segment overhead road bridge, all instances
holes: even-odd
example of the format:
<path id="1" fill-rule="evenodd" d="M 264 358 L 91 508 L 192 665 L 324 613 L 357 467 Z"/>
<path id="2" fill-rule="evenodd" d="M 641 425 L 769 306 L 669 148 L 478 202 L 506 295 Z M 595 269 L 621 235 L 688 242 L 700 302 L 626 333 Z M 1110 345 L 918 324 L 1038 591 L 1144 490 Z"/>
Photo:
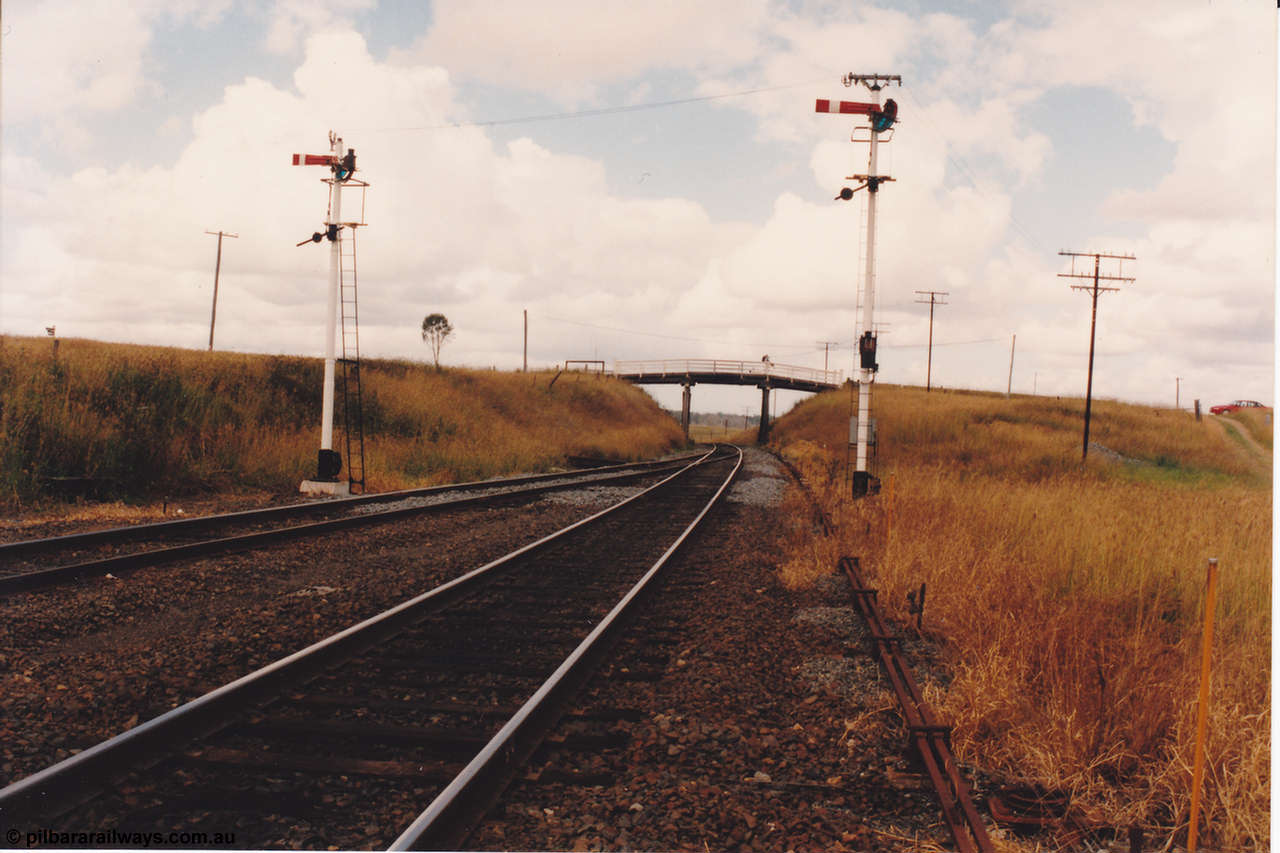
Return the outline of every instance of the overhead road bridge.
<path id="1" fill-rule="evenodd" d="M 745 361 L 714 359 L 674 359 L 670 360 L 618 361 L 614 363 L 613 375 L 636 384 L 678 384 L 684 387 L 681 422 L 687 438 L 690 418 L 691 388 L 697 384 L 710 384 L 756 386 L 762 390 L 762 403 L 759 433 L 759 441 L 767 441 L 769 429 L 769 392 L 776 389 L 816 393 L 837 388 L 843 383 L 843 371 L 822 370 L 800 366 L 777 364 L 767 360 Z"/>

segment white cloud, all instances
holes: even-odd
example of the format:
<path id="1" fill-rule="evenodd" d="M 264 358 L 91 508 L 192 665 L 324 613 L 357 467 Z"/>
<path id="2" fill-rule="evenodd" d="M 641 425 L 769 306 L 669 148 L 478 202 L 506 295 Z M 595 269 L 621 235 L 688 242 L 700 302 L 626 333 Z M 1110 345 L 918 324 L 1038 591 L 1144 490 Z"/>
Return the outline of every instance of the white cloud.
<path id="1" fill-rule="evenodd" d="M 370 58 L 362 38 L 333 29 L 311 37 L 295 79 L 300 95 L 252 78 L 227 88 L 222 101 L 194 118 L 192 141 L 171 168 L 95 167 L 66 176 L 41 175 L 19 199 L 30 221 L 24 228 L 5 221 L 5 326 L 20 329 L 55 320 L 69 330 L 96 321 L 111 335 L 130 317 L 138 319 L 127 338 L 158 343 L 183 343 L 206 315 L 214 240 L 204 230 L 221 228 L 241 236 L 224 244 L 218 338 L 220 346 L 317 351 L 328 253 L 312 244 L 295 248 L 323 219 L 326 194 L 320 169 L 289 166 L 290 153 L 323 153 L 325 127 L 341 130 L 357 153 L 361 176 L 372 183 L 367 200 L 368 227 L 359 236 L 363 320 L 388 331 L 389 345 L 368 334 L 369 347 L 413 346 L 414 315 L 442 308 L 465 319 L 454 352 L 462 355 L 467 335 L 484 336 L 502 305 L 522 302 L 572 316 L 591 316 L 592 309 L 623 312 L 642 326 L 659 326 L 662 304 L 699 276 L 710 258 L 739 236 L 740 226 L 713 224 L 701 206 L 682 199 L 621 199 L 609 194 L 602 164 L 585 158 L 556 154 L 524 138 L 498 149 L 475 127 L 409 134 L 379 128 L 438 124 L 452 107 L 450 77 L 437 67 L 384 65 Z M 6 156 L 4 182 L 10 188 L 28 161 Z M 358 218 L 359 193 L 344 193 L 344 217 Z"/>
<path id="2" fill-rule="evenodd" d="M 7 4 L 5 11 L 3 97 L 6 123 L 17 124 L 43 118 L 81 112 L 95 113 L 114 110 L 134 100 L 148 88 L 143 73 L 143 55 L 151 36 L 151 21 L 155 13 L 143 4 L 116 4 L 54 2 Z"/>
<path id="3" fill-rule="evenodd" d="M 433 26 L 409 54 L 414 60 L 447 66 L 459 74 L 499 86 L 538 91 L 571 102 L 590 101 L 602 87 L 654 70 L 708 68 L 740 65 L 758 54 L 766 4 L 760 1 L 716 0 L 704 3 L 664 2 L 635 3 L 624 0 L 573 0 L 549 9 L 542 5 L 513 0 L 477 4 L 458 0 L 435 3 Z"/>
<path id="4" fill-rule="evenodd" d="M 6 331 L 30 333 L 57 321 L 60 332 L 199 346 L 205 340 L 216 228 L 240 233 L 224 246 L 218 346 L 318 353 L 327 256 L 323 246 L 293 246 L 321 225 L 326 197 L 320 170 L 288 166 L 293 152 L 322 153 L 329 128 L 343 132 L 371 186 L 360 244 L 362 338 L 372 354 L 423 355 L 416 322 L 426 311 L 444 310 L 460 330 L 446 353 L 454 361 L 509 366 L 519 361 L 520 309 L 530 308 L 538 364 L 567 357 L 756 356 L 756 344 L 852 337 L 859 266 L 859 204 L 831 201 L 847 175 L 866 170 L 866 146 L 847 141 L 851 120 L 812 114 L 811 97 L 860 97 L 836 82 L 844 70 L 902 70 L 909 88 L 894 91 L 904 120 L 881 155 L 881 169 L 899 179 L 881 191 L 878 306 L 900 351 L 883 360 L 885 381 L 923 381 L 923 353 L 907 348 L 927 335 L 927 308 L 913 304 L 915 289 L 951 290 L 950 304 L 939 311 L 939 340 L 997 340 L 935 353 L 935 381 L 1003 388 L 1011 333 L 1019 336 L 1018 377 L 1040 371 L 1039 388 L 1081 394 L 1088 327 L 1087 301 L 1055 276 L 1061 259 L 1022 245 L 1011 229 L 1015 192 L 1034 188 L 1053 152 L 1052 128 L 1030 126 L 1024 106 L 1057 87 L 1101 86 L 1129 100 L 1135 114 L 1176 145 L 1173 170 L 1151 189 L 1115 186 L 1101 212 L 1133 222 L 1137 235 L 1092 234 L 1088 248 L 1133 250 L 1138 283 L 1100 305 L 1099 356 L 1110 360 L 1103 393 L 1149 400 L 1165 371 L 1207 376 L 1202 364 L 1230 362 L 1239 377 L 1267 372 L 1273 329 L 1270 295 L 1274 249 L 1274 37 L 1240 9 L 1175 4 L 1154 18 L 1142 10 L 1088 3 L 1002 22 L 984 33 L 954 14 L 913 16 L 873 7 L 695 6 L 645 7 L 572 3 L 562 7 L 439 5 L 432 28 L 414 48 L 381 63 L 342 21 L 345 7 L 281 1 L 266 12 L 270 48 L 303 51 L 290 87 L 233 71 L 220 101 L 192 118 L 170 117 L 167 131 L 189 124 L 192 140 L 170 166 L 100 166 L 65 175 L 51 173 L 37 151 L 6 150 L 0 168 L 5 207 L 0 318 Z M 610 84 L 646 100 L 671 69 L 691 73 L 704 94 L 823 78 L 821 86 L 716 102 L 718 109 L 749 113 L 770 150 L 811 166 L 813 183 L 781 190 L 763 225 L 714 220 L 695 199 L 627 197 L 607 158 L 568 155 L 541 136 L 498 144 L 480 127 L 427 130 L 466 112 L 454 86 L 464 77 L 571 101 L 589 100 Z M 13 87 L 13 34 L 6 38 L 6 106 L 46 134 L 79 126 L 97 110 L 117 108 L 147 91 L 143 58 L 162 12 L 138 7 L 102 25 L 120 37 L 99 84 L 74 51 L 93 51 L 74 36 L 66 49 L 52 37 L 67 7 L 51 6 L 5 19 L 44 32 L 50 55 L 19 57 L 52 70 L 49 79 Z M 627 335 L 550 318 L 675 336 L 689 341 Z M 359 193 L 349 192 L 344 208 L 354 217 Z M 850 45 L 859 45 L 858 66 L 847 67 Z"/>
<path id="5" fill-rule="evenodd" d="M 377 0 L 275 0 L 266 14 L 267 22 L 264 47 L 272 53 L 289 55 L 299 51 L 310 36 L 316 33 L 341 27 L 348 24 L 353 13 L 373 8 Z"/>

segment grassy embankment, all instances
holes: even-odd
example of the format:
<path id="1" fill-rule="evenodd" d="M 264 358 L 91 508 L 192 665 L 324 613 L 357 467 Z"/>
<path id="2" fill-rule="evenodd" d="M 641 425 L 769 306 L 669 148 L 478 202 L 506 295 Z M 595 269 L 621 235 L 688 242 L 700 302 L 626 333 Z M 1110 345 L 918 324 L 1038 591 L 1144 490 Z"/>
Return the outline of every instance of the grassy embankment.
<path id="1" fill-rule="evenodd" d="M 314 474 L 318 447 L 322 366 L 321 360 L 112 344 L 76 339 L 61 340 L 55 362 L 49 339 L 0 336 L 0 506 L 10 511 L 45 499 L 51 477 L 95 478 L 106 496 L 138 501 L 213 491 L 254 490 L 296 495 L 299 481 Z M 627 383 L 580 374 L 564 374 L 552 385 L 553 374 L 447 369 L 438 372 L 426 365 L 409 361 L 366 360 L 363 365 L 368 491 L 374 491 L 548 469 L 563 463 L 567 454 L 638 458 L 661 454 L 683 443 L 679 428 L 647 395 Z"/>
<path id="2" fill-rule="evenodd" d="M 998 777 L 1071 792 L 1077 814 L 1121 829 L 1135 823 L 1183 843 L 1188 819 L 1205 568 L 1208 558 L 1220 559 L 1221 577 L 1216 615 L 1202 843 L 1225 851 L 1269 848 L 1271 485 L 1269 462 L 1212 424 L 1177 411 L 1096 401 L 1090 439 L 1115 453 L 1091 452 L 1088 465 L 1080 465 L 1083 401 L 883 387 L 877 389 L 882 495 L 859 502 L 845 500 L 844 464 L 850 402 L 848 390 L 813 397 L 778 422 L 773 438 L 804 473 L 838 524 L 835 538 L 803 543 L 783 574 L 792 585 L 830 569 L 839 553 L 861 554 L 888 610 L 906 624 L 906 592 L 928 583 L 925 631 L 941 642 L 954 679 L 945 693 L 927 697 L 954 725 L 957 754 Z M 1271 448 L 1271 425 L 1262 416 L 1240 419 L 1257 442 Z"/>

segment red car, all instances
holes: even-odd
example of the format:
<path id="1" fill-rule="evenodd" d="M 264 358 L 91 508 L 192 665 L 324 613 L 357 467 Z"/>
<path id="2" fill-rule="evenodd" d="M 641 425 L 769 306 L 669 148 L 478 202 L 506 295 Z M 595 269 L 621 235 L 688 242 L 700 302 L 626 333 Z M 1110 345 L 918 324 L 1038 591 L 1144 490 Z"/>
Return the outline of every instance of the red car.
<path id="1" fill-rule="evenodd" d="M 1257 401 L 1247 400 L 1236 400 L 1229 404 L 1214 406 L 1210 408 L 1210 412 L 1215 415 L 1238 411 L 1246 409 L 1260 409 L 1267 408 Z"/>

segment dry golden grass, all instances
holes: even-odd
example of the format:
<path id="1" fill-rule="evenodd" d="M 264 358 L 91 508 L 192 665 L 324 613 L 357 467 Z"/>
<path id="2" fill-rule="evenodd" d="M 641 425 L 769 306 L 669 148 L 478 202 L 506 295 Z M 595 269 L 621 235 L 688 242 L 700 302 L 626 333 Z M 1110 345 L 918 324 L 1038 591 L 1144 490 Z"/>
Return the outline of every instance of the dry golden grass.
<path id="1" fill-rule="evenodd" d="M 906 592 L 928 583 L 927 631 L 943 642 L 955 678 L 945 695 L 933 697 L 953 723 L 959 756 L 1008 779 L 1069 790 L 1081 815 L 1119 828 L 1137 822 L 1170 837 L 1187 824 L 1205 563 L 1214 556 L 1222 566 L 1214 643 L 1214 675 L 1203 820 L 1208 844 L 1225 850 L 1263 849 L 1268 845 L 1271 483 L 1241 447 L 1187 414 L 1108 402 L 1097 405 L 1091 438 L 1136 463 L 1092 453 L 1088 465 L 1079 464 L 1082 402 L 956 393 L 926 395 L 917 389 L 879 387 L 877 397 L 884 490 L 877 499 L 844 501 L 843 465 L 849 403 L 846 391 L 813 399 L 779 423 L 775 436 L 828 506 L 840 532 L 831 543 L 797 548 L 795 562 L 828 571 L 834 551 L 861 555 L 869 566 L 886 607 L 905 623 Z"/>
<path id="2" fill-rule="evenodd" d="M 1268 450 L 1272 450 L 1273 446 L 1274 412 L 1270 410 L 1261 411 L 1257 410 L 1242 410 L 1223 417 L 1242 423 L 1247 431 L 1254 441 Z"/>
<path id="3" fill-rule="evenodd" d="M 313 474 L 319 439 L 321 360 L 122 345 L 75 339 L 62 340 L 55 361 L 49 339 L 0 337 L 0 506 L 15 508 L 39 499 L 49 477 L 100 478 L 109 493 L 135 501 L 164 496 L 243 489 L 296 492 L 298 481 Z M 656 455 L 684 443 L 679 428 L 642 390 L 609 378 L 578 374 L 524 373 L 455 369 L 437 371 L 422 363 L 368 359 L 363 363 L 367 486 L 372 491 L 546 469 L 561 465 L 569 454 L 629 459 Z"/>

